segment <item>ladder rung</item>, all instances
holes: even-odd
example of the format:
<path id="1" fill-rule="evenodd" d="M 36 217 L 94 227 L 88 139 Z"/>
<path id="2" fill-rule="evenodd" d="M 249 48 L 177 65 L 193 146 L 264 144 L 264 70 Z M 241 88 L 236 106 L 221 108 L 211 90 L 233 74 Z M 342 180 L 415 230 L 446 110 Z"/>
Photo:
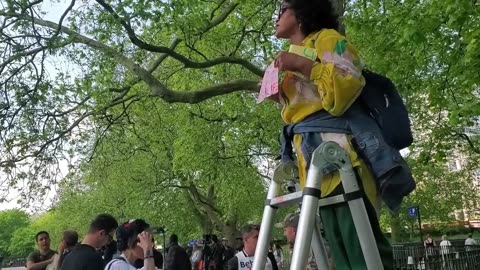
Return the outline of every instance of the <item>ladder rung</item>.
<path id="1" fill-rule="evenodd" d="M 269 201 L 271 206 L 282 207 L 300 203 L 302 202 L 302 195 L 303 195 L 302 191 L 299 191 L 292 193 L 273 198 Z"/>
<path id="2" fill-rule="evenodd" d="M 323 207 L 326 206 L 340 203 L 345 202 L 345 198 L 343 194 L 334 196 L 331 197 L 323 198 L 319 200 L 319 207 Z"/>

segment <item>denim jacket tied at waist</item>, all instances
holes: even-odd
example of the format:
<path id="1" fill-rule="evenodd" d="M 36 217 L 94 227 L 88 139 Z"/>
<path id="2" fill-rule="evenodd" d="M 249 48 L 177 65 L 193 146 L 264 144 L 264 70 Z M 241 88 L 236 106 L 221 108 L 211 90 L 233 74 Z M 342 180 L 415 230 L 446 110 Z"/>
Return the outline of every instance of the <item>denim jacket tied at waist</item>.
<path id="1" fill-rule="evenodd" d="M 292 145 L 294 134 L 302 134 L 302 152 L 309 167 L 312 152 L 322 143 L 321 138 L 317 133 L 340 133 L 351 134 L 353 138 L 353 144 L 357 152 L 367 163 L 370 167 L 374 176 L 382 198 L 386 205 L 393 211 L 398 209 L 404 196 L 406 196 L 415 189 L 415 183 L 409 167 L 397 149 L 395 149 L 386 143 L 379 127 L 373 118 L 370 117 L 356 101 L 342 116 L 338 117 L 333 116 L 322 110 L 314 113 L 298 123 L 284 126 L 282 131 L 281 150 L 281 154 L 282 162 L 290 162 L 294 160 Z"/>

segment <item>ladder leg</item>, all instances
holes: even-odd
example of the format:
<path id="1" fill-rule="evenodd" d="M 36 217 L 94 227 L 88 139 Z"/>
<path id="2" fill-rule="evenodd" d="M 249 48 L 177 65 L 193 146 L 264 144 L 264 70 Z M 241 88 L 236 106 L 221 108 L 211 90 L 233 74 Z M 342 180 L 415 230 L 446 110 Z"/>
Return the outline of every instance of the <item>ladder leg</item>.
<path id="1" fill-rule="evenodd" d="M 368 269 L 376 270 L 379 269 L 383 269 L 383 265 L 372 229 L 367 213 L 364 203 L 363 199 L 359 198 L 348 202 L 349 206 L 357 233 L 362 250 Z"/>
<path id="2" fill-rule="evenodd" d="M 356 176 L 347 152 L 337 144 L 330 142 L 332 150 L 326 152 L 332 154 L 325 157 L 338 166 L 343 187 L 346 196 L 348 195 L 357 197 L 348 200 L 348 203 L 353 220 L 367 267 L 370 270 L 383 270 L 383 264 L 380 255 L 366 209 L 358 182 L 359 180 Z"/>
<path id="3" fill-rule="evenodd" d="M 257 245 L 254 258 L 253 266 L 253 270 L 264 270 L 269 248 L 270 237 L 272 233 L 273 224 L 275 216 L 277 209 L 269 205 L 265 205 L 262 219 L 260 229 Z M 269 190 L 267 198 L 272 198 L 276 195 L 275 189 L 279 188 L 279 185 L 272 180 Z"/>
<path id="4" fill-rule="evenodd" d="M 320 219 L 321 218 L 317 217 L 317 221 L 315 222 L 315 226 L 313 234 L 312 243 L 312 248 L 315 259 L 317 266 L 318 269 L 323 269 L 327 270 L 330 269 L 329 266 L 328 258 L 326 250 L 323 239 L 321 235 L 320 228 Z"/>
<path id="5" fill-rule="evenodd" d="M 313 153 L 310 167 L 307 173 L 307 179 L 306 184 L 303 190 L 303 196 L 299 222 L 297 230 L 293 254 L 290 269 L 292 270 L 305 269 L 307 259 L 309 255 L 316 219 L 316 215 L 318 208 L 320 193 L 319 189 L 321 180 L 323 176 L 323 172 L 320 168 L 324 165 L 322 157 L 322 144 Z"/>
<path id="6" fill-rule="evenodd" d="M 274 222 L 275 215 L 278 208 L 270 205 L 270 200 L 277 196 L 281 193 L 281 181 L 292 177 L 296 177 L 295 174 L 298 174 L 298 170 L 295 164 L 280 164 L 275 170 L 273 178 L 271 182 L 267 196 L 267 200 L 265 205 L 258 238 L 257 245 L 254 258 L 253 266 L 253 270 L 264 270 L 266 262 L 269 249 L 269 244 L 272 233 Z"/>

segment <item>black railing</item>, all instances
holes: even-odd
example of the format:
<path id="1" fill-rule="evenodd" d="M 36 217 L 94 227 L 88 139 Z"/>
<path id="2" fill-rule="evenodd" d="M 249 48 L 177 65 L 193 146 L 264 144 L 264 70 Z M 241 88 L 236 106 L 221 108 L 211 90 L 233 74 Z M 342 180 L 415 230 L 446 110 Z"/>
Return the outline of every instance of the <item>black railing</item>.
<path id="1" fill-rule="evenodd" d="M 393 245 L 394 269 L 399 270 L 480 270 L 480 246 L 455 246 L 441 247 L 437 246 L 429 248 L 426 248 L 417 244 L 408 244 L 404 245 Z M 287 249 L 283 251 L 283 269 L 289 269 L 291 257 L 290 251 Z"/>
<path id="2" fill-rule="evenodd" d="M 394 262 L 394 268 L 398 270 L 410 269 L 441 270 L 476 270 L 480 269 L 480 246 L 448 246 L 440 247 L 436 246 L 432 247 L 412 246 L 393 246 Z"/>
<path id="3" fill-rule="evenodd" d="M 2 263 L 0 265 L 0 270 L 3 266 L 3 268 L 14 267 L 24 267 L 26 264 L 26 259 L 24 258 L 20 258 L 16 259 L 4 259 Z"/>

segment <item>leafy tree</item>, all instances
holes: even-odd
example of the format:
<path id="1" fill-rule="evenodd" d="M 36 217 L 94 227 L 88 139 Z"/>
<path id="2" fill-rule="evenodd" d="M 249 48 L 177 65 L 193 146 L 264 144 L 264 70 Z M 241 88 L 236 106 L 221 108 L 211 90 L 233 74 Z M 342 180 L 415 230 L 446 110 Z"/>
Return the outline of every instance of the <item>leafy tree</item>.
<path id="1" fill-rule="evenodd" d="M 12 243 L 12 234 L 16 231 L 20 229 L 25 228 L 29 225 L 29 218 L 28 214 L 23 211 L 16 209 L 11 210 L 0 211 L 0 254 L 7 255 L 7 256 L 11 254 L 9 248 Z"/>
<path id="2" fill-rule="evenodd" d="M 133 105 L 128 117 L 131 121 L 117 127 L 112 127 L 102 140 L 90 162 L 83 164 L 82 173 L 72 175 L 72 178 L 83 175 L 82 179 L 69 179 L 62 188 L 61 198 L 57 210 L 64 215 L 73 214 L 80 219 L 104 211 L 127 218 L 144 217 L 153 225 L 165 225 L 170 231 L 197 238 L 203 233 L 220 233 L 233 239 L 237 232 L 237 226 L 249 221 L 259 222 L 265 194 L 265 179 L 258 167 L 277 152 L 278 139 L 273 136 L 278 123 L 267 118 L 258 118 L 258 111 L 272 110 L 270 106 L 253 106 L 241 95 L 222 100 L 222 107 L 228 112 L 230 108 L 241 107 L 247 108 L 241 112 L 233 111 L 235 115 L 218 116 L 214 104 L 207 103 L 190 107 L 164 104 L 155 106 L 148 101 Z M 77 183 L 77 187 L 72 187 L 72 183 Z"/>
<path id="3" fill-rule="evenodd" d="M 11 236 L 10 240 L 10 244 L 8 248 L 8 251 L 12 258 L 26 258 L 29 253 L 33 251 L 35 247 L 35 243 L 34 236 L 36 232 L 31 226 L 27 226 L 29 227 L 24 227 L 16 229 Z"/>
<path id="4" fill-rule="evenodd" d="M 55 164 L 67 153 L 83 154 L 82 149 L 91 149 L 91 139 L 88 135 L 97 119 L 115 120 L 125 115 L 111 115 L 110 110 L 117 108 L 129 108 L 131 104 L 155 96 L 169 102 L 197 103 L 216 96 L 242 90 L 257 90 L 258 77 L 264 72 L 254 64 L 262 63 L 265 56 L 259 57 L 257 52 L 262 51 L 266 54 L 271 51 L 271 46 L 257 41 L 266 39 L 262 30 L 271 28 L 272 2 L 264 0 L 258 3 L 221 1 L 217 3 L 200 1 L 175 1 L 170 4 L 153 1 L 119 1 L 108 3 L 100 0 L 94 4 L 77 7 L 73 0 L 57 24 L 40 18 L 38 2 L 26 2 L 7 1 L 0 12 L 4 23 L 2 30 L 8 42 L 2 43 L 5 53 L 1 67 L 4 92 L 2 104 L 2 158 L 1 164 L 5 173 L 11 176 L 10 181 L 30 180 L 29 185 L 32 192 L 43 192 L 38 178 L 50 178 L 50 182 L 57 182 L 48 165 Z M 55 78 L 47 75 L 46 60 L 60 61 L 56 55 L 79 65 L 80 74 L 74 78 L 65 70 L 57 70 Z M 28 172 L 14 174 L 28 164 Z M 178 90 L 171 90 L 172 83 Z"/>

